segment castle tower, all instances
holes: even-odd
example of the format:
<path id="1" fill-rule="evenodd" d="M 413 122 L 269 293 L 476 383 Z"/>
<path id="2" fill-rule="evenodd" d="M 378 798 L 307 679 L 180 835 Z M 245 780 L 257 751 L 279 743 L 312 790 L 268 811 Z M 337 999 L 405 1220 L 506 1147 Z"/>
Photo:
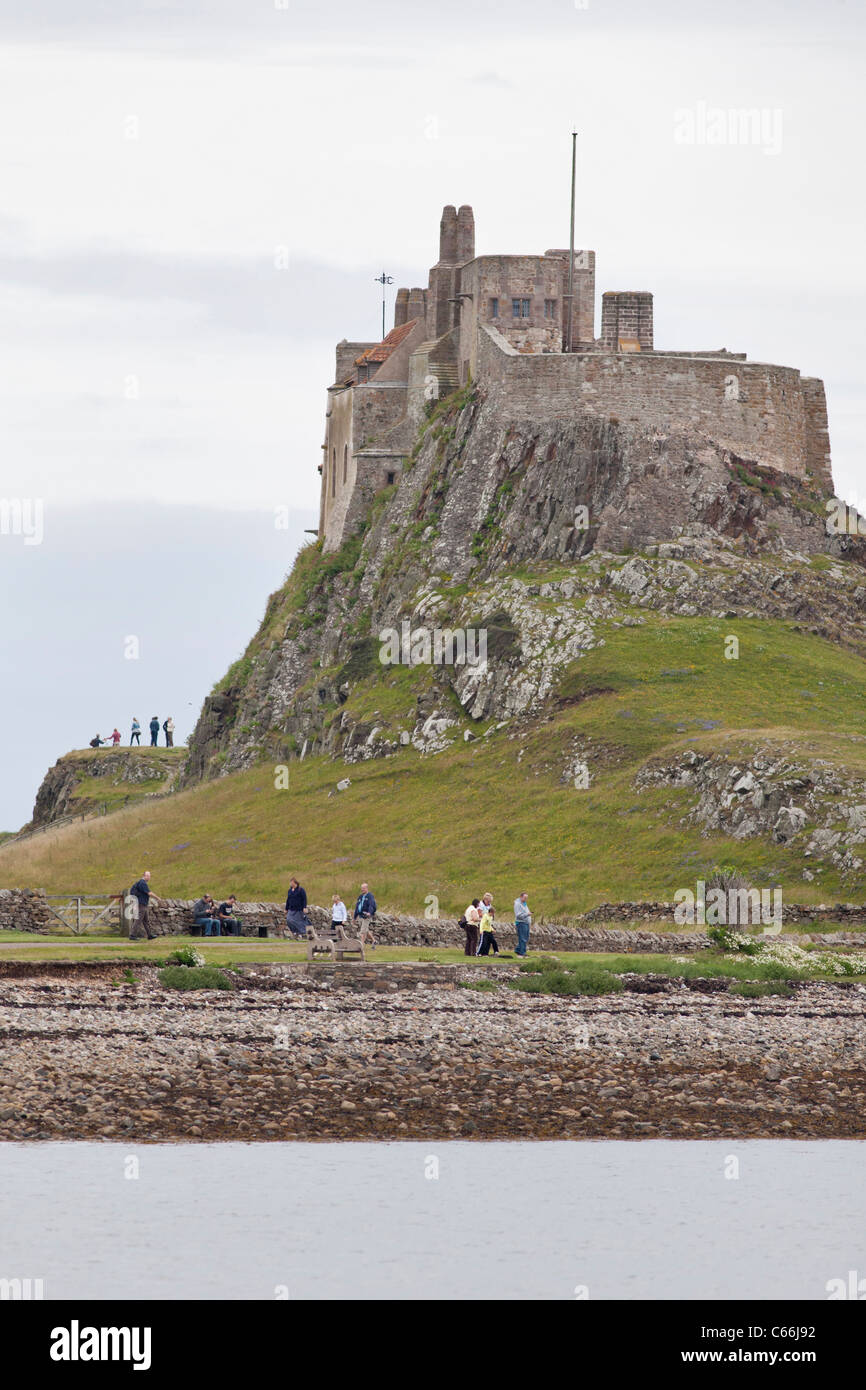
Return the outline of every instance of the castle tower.
<path id="1" fill-rule="evenodd" d="M 459 211 L 451 204 L 443 208 L 440 227 L 439 261 L 431 270 L 427 298 L 427 330 L 431 338 L 438 338 L 453 328 L 459 320 L 454 300 L 459 284 L 459 267 L 474 258 L 474 214 L 470 205 L 462 205 Z"/>

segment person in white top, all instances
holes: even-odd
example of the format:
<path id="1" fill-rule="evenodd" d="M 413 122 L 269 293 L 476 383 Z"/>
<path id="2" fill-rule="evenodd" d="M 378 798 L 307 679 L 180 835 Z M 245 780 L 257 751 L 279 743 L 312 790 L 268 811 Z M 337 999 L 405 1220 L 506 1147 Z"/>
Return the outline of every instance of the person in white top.
<path id="1" fill-rule="evenodd" d="M 334 894 L 332 899 L 331 918 L 331 925 L 335 935 L 339 935 L 339 927 L 345 923 L 347 918 L 347 909 L 339 894 Z"/>

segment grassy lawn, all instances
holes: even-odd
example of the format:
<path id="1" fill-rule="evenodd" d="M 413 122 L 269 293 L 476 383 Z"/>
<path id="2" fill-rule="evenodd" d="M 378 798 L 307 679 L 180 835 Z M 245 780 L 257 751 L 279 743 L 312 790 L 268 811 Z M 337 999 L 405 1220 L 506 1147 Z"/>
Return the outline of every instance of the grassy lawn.
<path id="1" fill-rule="evenodd" d="M 303 963 L 306 959 L 305 947 L 295 942 L 259 939 L 206 941 L 170 938 L 162 941 L 89 940 L 83 945 L 69 945 L 71 938 L 40 939 L 40 945 L 21 950 L 4 939 L 12 933 L 4 933 L 0 945 L 0 960 L 55 961 L 64 963 L 101 962 L 120 966 L 163 962 L 177 946 L 193 944 L 209 965 L 224 966 L 275 963 Z M 625 954 L 558 951 L 551 955 L 530 954 L 528 964 L 555 961 L 566 971 L 593 972 L 598 971 L 614 974 L 660 974 L 675 978 L 714 978 L 741 981 L 763 981 L 797 977 L 754 958 L 708 951 L 684 957 L 645 953 Z M 398 963 L 441 964 L 486 968 L 496 966 L 496 957 L 468 959 L 459 948 L 383 947 L 367 952 L 368 961 L 375 964 Z M 866 955 L 863 975 L 845 977 L 859 983 L 866 981 Z M 507 952 L 507 963 L 518 964 L 520 959 Z M 831 972 L 819 978 L 839 979 Z"/>
<path id="2" fill-rule="evenodd" d="M 351 765 L 315 757 L 289 763 L 289 788 L 277 788 L 276 766 L 266 763 L 159 800 L 129 806 L 103 818 L 63 827 L 0 849 L 0 886 L 44 888 L 47 892 L 118 892 L 150 867 L 156 894 L 186 898 L 235 892 L 241 900 L 282 901 L 290 874 L 299 875 L 312 902 L 325 903 L 336 890 L 349 902 L 363 879 L 370 882 L 381 908 L 422 916 L 435 898 L 441 915 L 459 914 L 471 897 L 490 889 L 504 917 L 518 891 L 527 890 L 536 920 L 577 914 L 605 901 L 669 900 L 719 863 L 734 863 L 757 887 L 780 883 L 788 901 L 818 904 L 861 897 L 861 890 L 829 864 L 809 883 L 802 875 L 817 863 L 804 855 L 806 835 L 785 847 L 762 837 L 737 841 L 681 824 L 693 794 L 684 789 L 634 789 L 635 775 L 649 758 L 671 758 L 688 747 L 741 760 L 759 745 L 800 766 L 823 757 L 849 779 L 866 780 L 866 665 L 860 658 L 787 623 L 740 619 L 671 619 L 647 612 L 644 627 L 599 627 L 606 643 L 571 666 L 545 719 L 523 722 L 428 758 L 407 747 L 394 756 Z M 365 717 L 397 721 L 415 698 L 411 674 L 384 670 L 360 685 L 351 697 Z M 591 786 L 581 791 L 563 778 L 578 749 L 590 768 Z M 724 660 L 724 641 L 729 632 L 740 638 L 740 660 Z M 346 776 L 352 785 L 338 794 L 335 783 Z M 472 729 L 483 736 L 489 720 Z"/>

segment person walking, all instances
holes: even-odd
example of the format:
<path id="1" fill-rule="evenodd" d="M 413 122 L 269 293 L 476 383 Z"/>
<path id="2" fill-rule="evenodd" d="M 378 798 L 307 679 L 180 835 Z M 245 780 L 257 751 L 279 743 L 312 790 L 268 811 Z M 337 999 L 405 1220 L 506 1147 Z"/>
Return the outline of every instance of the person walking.
<path id="1" fill-rule="evenodd" d="M 333 894 L 331 912 L 331 930 L 334 937 L 339 938 L 348 916 L 348 911 L 339 893 Z"/>
<path id="2" fill-rule="evenodd" d="M 115 748 L 120 744 L 122 736 L 116 726 L 110 736 L 110 741 Z"/>
<path id="3" fill-rule="evenodd" d="M 479 925 L 481 936 L 481 940 L 478 952 L 479 956 L 488 956 L 492 947 L 494 955 L 499 955 L 499 946 L 493 930 L 494 914 L 492 895 L 488 892 L 483 895 L 481 903 L 481 919 Z"/>
<path id="4" fill-rule="evenodd" d="M 517 935 L 516 955 L 526 957 L 531 924 L 531 914 L 527 904 L 528 894 L 524 891 L 516 899 L 514 904 L 515 924 Z"/>
<path id="5" fill-rule="evenodd" d="M 307 895 L 297 878 L 291 877 L 285 905 L 287 927 L 296 938 L 306 938 L 308 922 L 306 917 Z"/>
<path id="6" fill-rule="evenodd" d="M 170 715 L 164 722 L 162 726 L 166 740 L 166 747 L 173 747 L 173 735 L 175 726 L 172 718 Z"/>
<path id="7" fill-rule="evenodd" d="M 474 898 L 466 909 L 463 918 L 466 939 L 463 953 L 467 956 L 473 957 L 477 954 L 479 942 L 479 925 L 481 918 L 480 904 L 479 899 Z"/>
<path id="8" fill-rule="evenodd" d="M 150 746 L 154 747 L 158 746 L 158 736 L 160 729 L 160 724 L 157 716 L 153 716 L 149 726 L 151 737 L 151 742 Z"/>
<path id="9" fill-rule="evenodd" d="M 141 726 L 136 716 L 132 718 L 130 747 L 135 743 L 140 746 L 141 736 Z"/>
<path id="10" fill-rule="evenodd" d="M 148 940 L 153 940 L 156 934 L 150 932 L 149 911 L 152 901 L 159 901 L 150 889 L 151 872 L 146 870 L 140 879 L 133 884 L 130 890 L 130 896 L 136 901 L 136 912 L 130 923 L 130 940 L 138 938 L 132 938 L 132 922 L 137 921 L 142 928 Z"/>
<path id="11" fill-rule="evenodd" d="M 359 928 L 361 940 L 375 950 L 376 944 L 371 934 L 377 910 L 377 905 L 374 896 L 370 891 L 367 883 L 362 883 L 360 893 L 356 903 L 353 915 L 353 923 L 360 924 Z"/>

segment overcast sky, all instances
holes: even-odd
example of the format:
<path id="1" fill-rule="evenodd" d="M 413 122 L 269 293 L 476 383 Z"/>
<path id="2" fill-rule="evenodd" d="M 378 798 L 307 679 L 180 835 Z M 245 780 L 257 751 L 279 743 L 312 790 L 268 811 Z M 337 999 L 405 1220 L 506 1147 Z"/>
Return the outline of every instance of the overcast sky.
<path id="1" fill-rule="evenodd" d="M 437 252 L 438 218 L 444 202 L 474 204 L 478 252 L 536 252 L 568 242 L 570 130 L 579 128 L 577 242 L 597 250 L 598 287 L 653 290 L 657 347 L 738 349 L 825 378 L 838 491 L 865 504 L 863 342 L 866 299 L 863 254 L 864 7 L 853 0 L 728 0 L 722 5 L 698 0 L 438 0 L 436 5 L 338 0 L 0 0 L 0 497 L 43 499 L 46 539 L 23 560 L 20 537 L 0 535 L 8 575 L 45 570 L 59 628 L 72 631 L 80 618 L 64 581 L 70 556 L 57 533 L 82 506 L 106 505 L 100 515 L 132 528 L 144 502 L 272 516 L 275 507 L 290 506 L 301 524 L 315 524 L 324 401 L 336 339 L 377 337 L 380 311 L 375 275 L 384 268 L 400 284 L 423 284 Z M 33 733 L 30 763 L 0 793 L 0 828 L 26 819 L 41 772 L 65 748 Z M 170 564 L 178 599 L 163 621 L 181 623 L 185 573 L 200 574 L 208 526 L 189 524 L 189 543 Z M 713 112 L 759 111 L 755 139 L 707 144 Z M 200 699 L 237 650 L 214 624 L 202 659 Z M 253 627 L 264 605 L 259 567 L 236 575 L 238 603 Z M 31 717 L 15 672 L 0 693 L 4 728 Z M 75 682 L 86 686 L 99 636 L 81 640 Z M 149 536 L 152 566 L 181 529 L 170 525 Z M 31 661 L 44 657 L 43 633 L 34 631 Z M 276 584 L 286 557 L 268 549 Z M 13 595 L 16 609 L 28 610 L 27 584 Z M 77 565 L 101 564 L 92 548 Z"/>

